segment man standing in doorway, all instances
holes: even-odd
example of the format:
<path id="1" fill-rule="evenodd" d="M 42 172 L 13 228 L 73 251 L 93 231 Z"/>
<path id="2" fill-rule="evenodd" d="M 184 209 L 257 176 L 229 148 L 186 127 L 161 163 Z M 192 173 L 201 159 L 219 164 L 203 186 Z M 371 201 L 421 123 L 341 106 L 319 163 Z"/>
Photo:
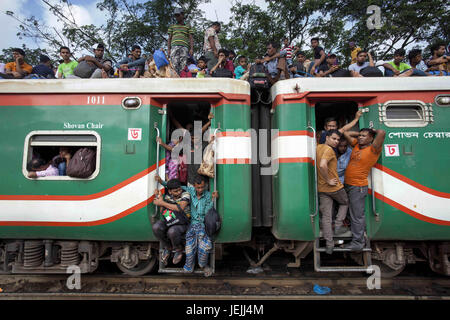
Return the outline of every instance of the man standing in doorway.
<path id="1" fill-rule="evenodd" d="M 168 43 L 168 54 L 170 57 L 173 66 L 177 73 L 180 74 L 182 70 L 186 67 L 189 54 L 192 58 L 194 52 L 193 43 L 193 31 L 191 27 L 185 23 L 184 9 L 180 8 L 176 8 L 174 13 L 177 23 L 169 27 L 168 32 L 169 36 Z"/>
<path id="2" fill-rule="evenodd" d="M 371 168 L 375 165 L 381 153 L 386 133 L 383 129 L 376 130 L 364 128 L 359 131 L 358 139 L 353 138 L 349 132 L 345 131 L 344 136 L 353 148 L 350 160 L 345 173 L 345 186 L 350 202 L 350 215 L 352 236 L 352 241 L 348 244 L 344 245 L 344 248 L 354 251 L 361 251 L 365 245 L 364 233 L 365 229 L 365 216 L 364 212 L 365 206 L 365 200 L 368 190 L 368 180 L 367 178 Z"/>
<path id="3" fill-rule="evenodd" d="M 332 254 L 334 246 L 332 224 L 333 200 L 337 201 L 339 207 L 335 222 L 335 234 L 338 235 L 344 233 L 349 230 L 343 224 L 348 208 L 348 198 L 343 185 L 339 179 L 337 171 L 337 160 L 336 155 L 333 149 L 337 147 L 341 136 L 341 134 L 337 129 L 327 131 L 326 142 L 317 146 L 316 155 L 316 164 L 318 167 L 318 189 L 319 197 L 322 227 L 323 235 L 326 241 L 326 254 Z"/>

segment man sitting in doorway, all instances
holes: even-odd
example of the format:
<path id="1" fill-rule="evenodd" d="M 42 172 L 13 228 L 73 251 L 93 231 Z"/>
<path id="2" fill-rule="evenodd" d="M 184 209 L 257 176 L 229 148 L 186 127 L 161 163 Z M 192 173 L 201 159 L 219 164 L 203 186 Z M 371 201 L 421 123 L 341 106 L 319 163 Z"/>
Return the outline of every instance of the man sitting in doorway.
<path id="1" fill-rule="evenodd" d="M 163 217 L 152 225 L 152 229 L 157 239 L 161 241 L 163 250 L 160 257 L 160 261 L 165 265 L 168 263 L 172 250 L 175 250 L 175 254 L 172 260 L 173 264 L 178 264 L 181 260 L 183 256 L 183 241 L 189 224 L 178 224 L 167 227 Z M 157 180 L 168 189 L 168 193 L 162 197 L 158 189 L 155 193 L 155 197 L 154 204 L 158 206 L 163 210 L 165 209 L 178 212 L 183 211 L 189 219 L 190 215 L 190 207 L 191 197 L 189 193 L 183 190 L 180 181 L 177 179 L 171 179 L 166 183 L 156 176 L 156 180 Z"/>
<path id="2" fill-rule="evenodd" d="M 346 216 L 348 208 L 348 199 L 343 185 L 339 179 L 337 169 L 337 159 L 334 150 L 338 145 L 340 138 L 342 134 L 337 129 L 327 131 L 325 144 L 318 145 L 316 152 L 316 164 L 318 168 L 318 187 L 320 207 L 323 235 L 326 241 L 326 253 L 330 255 L 333 251 L 334 245 L 332 226 L 333 200 L 337 201 L 339 207 L 335 222 L 335 234 L 339 235 L 348 231 L 348 229 L 342 225 Z"/>

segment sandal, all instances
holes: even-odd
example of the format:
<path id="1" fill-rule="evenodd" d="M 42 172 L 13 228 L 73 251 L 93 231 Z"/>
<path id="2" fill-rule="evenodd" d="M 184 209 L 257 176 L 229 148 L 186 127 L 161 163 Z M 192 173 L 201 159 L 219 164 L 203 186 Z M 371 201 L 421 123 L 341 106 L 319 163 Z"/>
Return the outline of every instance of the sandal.
<path id="1" fill-rule="evenodd" d="M 161 254 L 161 258 L 160 259 L 161 263 L 164 263 L 162 264 L 167 265 L 169 257 L 170 257 L 170 251 L 168 249 L 164 249 Z"/>
<path id="2" fill-rule="evenodd" d="M 182 260 L 183 256 L 183 252 L 181 251 L 176 251 L 172 261 L 174 263 L 172 264 L 177 264 Z"/>

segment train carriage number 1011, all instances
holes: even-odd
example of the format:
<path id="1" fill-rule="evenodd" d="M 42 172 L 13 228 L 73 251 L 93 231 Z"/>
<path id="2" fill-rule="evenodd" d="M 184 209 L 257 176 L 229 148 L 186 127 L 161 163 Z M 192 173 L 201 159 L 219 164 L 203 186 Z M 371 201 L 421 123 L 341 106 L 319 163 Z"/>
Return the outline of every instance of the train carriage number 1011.
<path id="1" fill-rule="evenodd" d="M 96 105 L 105 104 L 105 96 L 87 96 L 87 104 L 93 104 L 91 105 L 98 104 Z"/>

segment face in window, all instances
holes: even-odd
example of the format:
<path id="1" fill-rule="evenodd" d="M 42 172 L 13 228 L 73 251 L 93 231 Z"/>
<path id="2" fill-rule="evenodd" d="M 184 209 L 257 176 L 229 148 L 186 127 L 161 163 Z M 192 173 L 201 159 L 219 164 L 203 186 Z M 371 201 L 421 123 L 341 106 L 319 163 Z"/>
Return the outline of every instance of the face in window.
<path id="1" fill-rule="evenodd" d="M 324 127 L 326 131 L 333 130 L 333 129 L 337 129 L 337 122 L 333 120 L 334 121 L 328 121 L 330 122 L 326 123 Z"/>

